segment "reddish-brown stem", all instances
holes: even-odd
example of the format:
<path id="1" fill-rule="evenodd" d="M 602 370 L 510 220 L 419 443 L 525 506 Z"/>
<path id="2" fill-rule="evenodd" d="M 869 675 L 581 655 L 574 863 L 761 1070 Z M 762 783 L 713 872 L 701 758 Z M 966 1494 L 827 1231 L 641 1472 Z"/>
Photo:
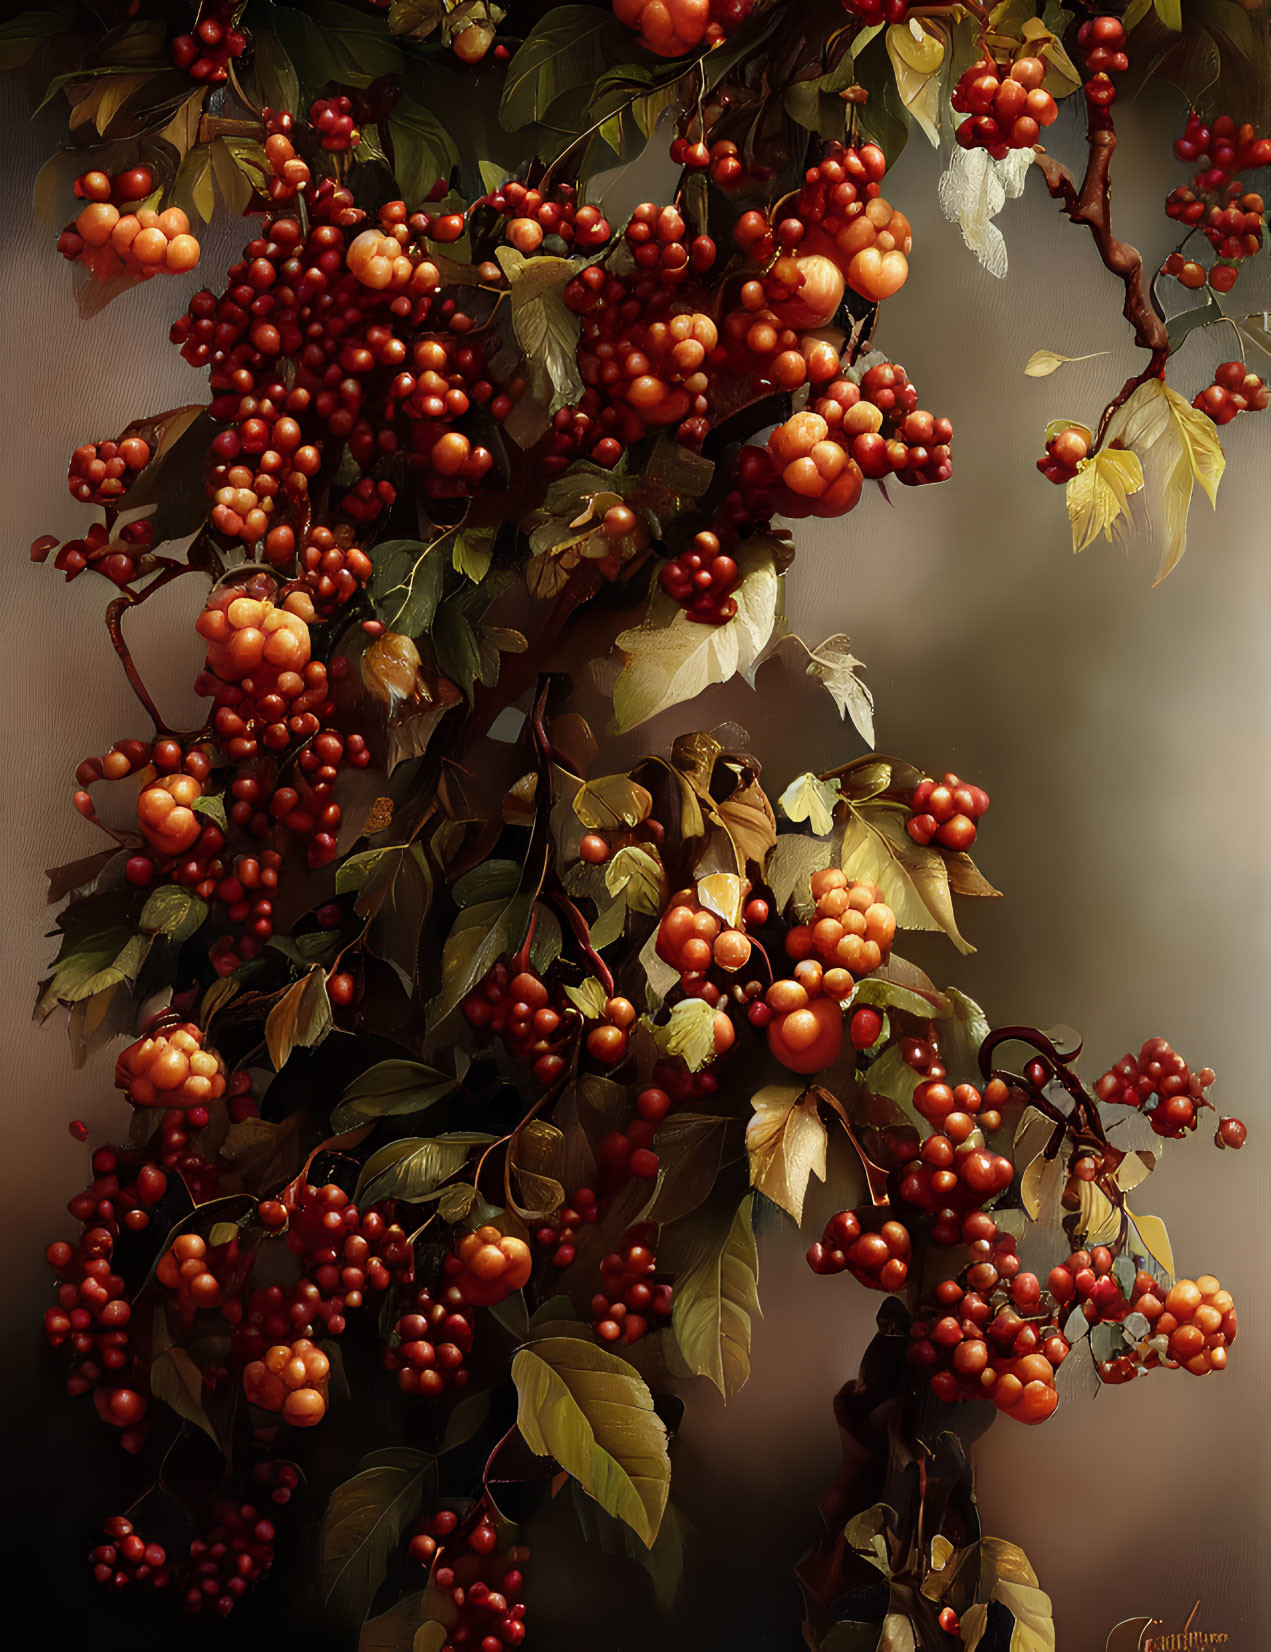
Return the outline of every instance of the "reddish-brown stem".
<path id="1" fill-rule="evenodd" d="M 1141 372 L 1129 378 L 1101 415 L 1092 452 L 1100 448 L 1113 415 L 1144 382 L 1162 376 L 1170 350 L 1168 330 L 1143 283 L 1143 260 L 1137 249 L 1116 239 L 1111 229 L 1111 161 L 1117 140 L 1110 111 L 1088 101 L 1087 141 L 1089 153 L 1084 177 L 1079 187 L 1072 172 L 1056 158 L 1039 149 L 1036 160 L 1052 197 L 1061 202 L 1070 222 L 1089 228 L 1104 266 L 1121 280 L 1126 291 L 1123 313 L 1133 329 L 1136 345 L 1149 352 L 1149 360 Z"/>
<path id="2" fill-rule="evenodd" d="M 153 722 L 158 736 L 173 733 L 160 714 L 136 667 L 122 633 L 122 623 L 125 613 L 138 607 L 161 588 L 185 573 L 204 571 L 187 563 L 166 562 L 163 572 L 140 592 L 121 595 L 110 603 L 106 612 L 106 624 L 111 643 L 124 669 L 128 682 Z"/>

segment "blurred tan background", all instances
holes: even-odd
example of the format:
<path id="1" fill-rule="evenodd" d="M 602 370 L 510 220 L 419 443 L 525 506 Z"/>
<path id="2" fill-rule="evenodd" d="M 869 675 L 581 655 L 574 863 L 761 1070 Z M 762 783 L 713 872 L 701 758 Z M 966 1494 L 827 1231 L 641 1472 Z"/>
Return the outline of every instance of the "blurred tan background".
<path id="1" fill-rule="evenodd" d="M 1098 1652 L 1118 1619 L 1151 1612 L 1179 1630 L 1199 1597 L 1197 1623 L 1245 1652 L 1271 1644 L 1271 1607 L 1261 1559 L 1270 1530 L 1263 1402 L 1271 1344 L 1265 1275 L 1269 1210 L 1265 1032 L 1271 910 L 1267 616 L 1271 603 L 1271 414 L 1239 419 L 1221 434 L 1230 463 L 1215 512 L 1196 502 L 1185 562 L 1156 590 L 1149 539 L 1072 554 L 1062 495 L 1032 469 L 1046 420 L 1062 413 L 1089 422 L 1133 366 L 1115 284 L 1035 180 L 1001 217 L 1012 264 L 1005 283 L 983 272 L 936 206 L 937 157 L 918 136 L 890 175 L 888 194 L 915 222 L 909 285 L 886 306 L 878 342 L 909 370 L 923 405 L 955 422 L 955 476 L 948 486 L 869 497 L 844 523 L 801 525 L 788 596 L 791 625 L 811 643 L 848 631 L 877 697 L 877 744 L 939 771 L 951 766 L 993 794 L 976 857 L 1007 899 L 968 910 L 963 929 L 981 950 L 967 960 L 931 937 L 903 950 L 982 1001 L 992 1020 L 1074 1025 L 1086 1037 L 1090 1076 L 1153 1033 L 1219 1072 L 1219 1103 L 1251 1126 L 1244 1154 L 1219 1154 L 1204 1136 L 1170 1148 L 1146 1191 L 1169 1227 L 1180 1272 L 1216 1271 L 1237 1296 L 1243 1327 L 1228 1373 L 1210 1383 L 1169 1372 L 1064 1409 L 1043 1430 L 997 1425 L 977 1452 L 984 1528 L 1023 1544 L 1054 1599 L 1063 1652 Z M 3 837 L 9 917 L 2 958 L 7 1258 L 6 1372 L 24 1392 L 36 1369 L 39 1312 L 48 1297 L 42 1247 L 65 1226 L 64 1199 L 81 1184 L 86 1152 L 67 1135 L 67 1120 L 85 1118 L 96 1138 L 123 1123 L 106 1058 L 75 1072 L 60 1025 L 30 1022 L 34 986 L 50 957 L 42 870 L 97 846 L 69 804 L 74 764 L 142 726 L 106 643 L 99 581 L 74 583 L 26 560 L 34 536 L 82 531 L 63 478 L 70 449 L 119 430 L 132 416 L 202 398 L 206 389 L 165 340 L 193 282 L 158 278 L 85 323 L 76 316 L 72 277 L 28 212 L 34 174 L 59 140 L 60 108 L 36 120 L 8 85 L 3 106 L 9 144 L 0 279 L 8 384 L 0 415 L 7 473 L 8 631 L 4 653 Z M 765 1230 L 753 1381 L 728 1408 L 698 1395 L 677 1448 L 677 1495 L 705 1536 L 666 1646 L 797 1648 L 799 1607 L 788 1566 L 815 1533 L 815 1498 L 838 1464 L 830 1396 L 855 1368 L 879 1300 L 843 1281 L 813 1279 L 784 1217 Z M 713 691 L 612 750 L 655 749 L 681 730 L 729 721 L 747 728 L 778 789 L 797 769 L 841 763 L 862 747 L 817 686 L 776 663 L 758 681 Z M 1158 262 L 1170 244 L 1161 200 L 1178 178 L 1168 145 L 1182 101 L 1164 95 L 1128 115 L 1115 167 L 1117 231 Z M 556 1565 L 570 1605 L 538 1615 L 546 1645 L 636 1648 L 603 1575 L 579 1573 L 575 1551 L 539 1572 L 544 1594 Z M 137 626 L 139 663 L 165 705 L 192 704 L 194 597 L 178 588 Z M 1190 397 L 1235 348 L 1230 328 L 1189 341 L 1170 377 Z M 1040 345 L 1073 355 L 1108 348 L 1113 354 L 1035 382 L 1021 368 Z M 245 239 L 238 225 L 205 237 L 206 280 Z M 1236 289 L 1250 311 L 1271 301 L 1265 255 Z M 81 1515 L 62 1496 L 47 1521 L 73 1549 L 82 1541 Z M 615 181 L 611 208 L 640 197 L 630 174 Z M 593 1600 L 606 1616 L 581 1635 L 579 1614 Z M 1057 146 L 1078 149 L 1065 122 Z M 230 1632 L 251 1639 L 248 1614 Z"/>

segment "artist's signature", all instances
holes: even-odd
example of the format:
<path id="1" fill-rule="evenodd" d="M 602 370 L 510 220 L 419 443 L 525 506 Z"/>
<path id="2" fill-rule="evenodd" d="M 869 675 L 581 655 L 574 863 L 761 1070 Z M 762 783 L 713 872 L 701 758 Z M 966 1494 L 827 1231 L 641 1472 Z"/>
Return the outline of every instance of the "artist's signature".
<path id="1" fill-rule="evenodd" d="M 1141 1617 L 1125 1620 L 1112 1630 L 1107 1639 L 1105 1652 L 1206 1652 L 1212 1648 L 1225 1647 L 1232 1644 L 1227 1632 L 1200 1627 L 1197 1623 L 1201 1602 L 1197 1600 L 1182 1629 L 1169 1629 L 1163 1620 L 1153 1617 Z"/>

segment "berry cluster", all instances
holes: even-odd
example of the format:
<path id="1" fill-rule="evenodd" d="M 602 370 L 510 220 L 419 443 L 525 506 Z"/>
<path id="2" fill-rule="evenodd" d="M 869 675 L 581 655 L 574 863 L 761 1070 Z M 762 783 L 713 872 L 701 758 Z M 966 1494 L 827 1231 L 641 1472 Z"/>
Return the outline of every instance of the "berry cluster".
<path id="1" fill-rule="evenodd" d="M 320 1422 L 327 1409 L 330 1362 L 327 1356 L 308 1338 L 297 1338 L 294 1342 L 275 1345 L 269 1348 L 262 1359 L 248 1363 L 243 1372 L 243 1389 L 248 1402 L 266 1411 L 281 1414 L 283 1421 L 294 1427 L 310 1427 Z"/>
<path id="2" fill-rule="evenodd" d="M 439 1652 L 499 1652 L 520 1646 L 525 1636 L 522 1568 L 530 1553 L 524 1545 L 514 1545 L 500 1552 L 498 1531 L 489 1516 L 461 1523 L 457 1513 L 443 1509 L 426 1522 L 424 1529 L 411 1538 L 408 1548 L 412 1557 L 430 1568 L 429 1585 L 448 1599 L 447 1632 Z"/>
<path id="3" fill-rule="evenodd" d="M 438 1396 L 448 1387 L 462 1387 L 470 1377 L 463 1363 L 473 1344 L 473 1315 L 459 1288 L 451 1285 L 438 1298 L 425 1286 L 416 1287 L 407 1308 L 394 1325 L 393 1338 L 385 1352 L 385 1367 L 396 1372 L 398 1385 L 404 1393 Z"/>
<path id="4" fill-rule="evenodd" d="M 671 1111 L 685 1103 L 713 1096 L 718 1088 L 718 1077 L 708 1069 L 692 1073 L 679 1058 L 655 1063 L 649 1084 L 640 1089 L 635 1098 L 635 1115 L 622 1130 L 609 1131 L 597 1144 L 596 1157 L 605 1194 L 614 1192 L 631 1180 L 655 1181 L 661 1161 L 652 1146 L 658 1127 Z M 721 1012 L 715 1020 L 716 1048 L 720 1050 L 721 1024 L 727 1025 L 729 1042 L 733 1031 L 731 1021 Z"/>
<path id="5" fill-rule="evenodd" d="M 1060 485 L 1065 484 L 1075 476 L 1090 451 L 1090 437 L 1085 431 L 1062 425 L 1047 435 L 1044 455 L 1036 461 L 1037 469 L 1049 480 Z"/>
<path id="6" fill-rule="evenodd" d="M 162 212 L 139 204 L 153 192 L 156 183 L 150 167 L 139 166 L 114 176 L 100 169 L 90 170 L 75 181 L 75 195 L 89 202 L 57 241 L 57 250 L 69 261 L 80 261 L 99 282 L 122 274 L 145 280 L 159 272 L 183 274 L 197 266 L 201 248 L 191 232 L 188 217 L 180 208 L 170 207 Z"/>
<path id="7" fill-rule="evenodd" d="M 59 549 L 54 561 L 55 568 L 64 574 L 68 583 L 87 569 L 99 573 L 121 588 L 128 586 L 144 565 L 153 540 L 153 526 L 147 519 L 137 519 L 120 528 L 116 539 L 102 523 L 92 523 L 85 537 L 60 544 L 56 536 L 40 536 L 30 547 L 30 560 L 43 563 L 54 548 Z"/>
<path id="8" fill-rule="evenodd" d="M 191 1613 L 210 1609 L 225 1618 L 250 1587 L 262 1580 L 271 1571 L 275 1553 L 275 1527 L 254 1505 L 223 1499 L 213 1504 L 207 1534 L 195 1538 L 190 1545 L 185 1607 Z M 271 1494 L 275 1502 L 280 1501 L 279 1490 L 291 1491 L 284 1474 L 290 1473 L 290 1485 L 296 1484 L 295 1471 L 282 1464 L 278 1471 L 278 1488 Z"/>
<path id="9" fill-rule="evenodd" d="M 810 889 L 815 908 L 806 922 L 791 927 L 785 939 L 785 953 L 794 960 L 819 959 L 826 969 L 823 991 L 841 1002 L 851 995 L 852 985 L 837 978 L 843 972 L 860 979 L 878 969 L 887 960 L 896 929 L 896 917 L 877 885 L 865 880 L 851 880 L 839 867 L 827 867 L 812 874 Z"/>
<path id="10" fill-rule="evenodd" d="M 1057 120 L 1058 110 L 1054 97 L 1042 87 L 1047 68 L 1040 57 L 1022 56 L 1004 68 L 989 57 L 978 61 L 965 70 L 952 93 L 953 111 L 967 116 L 957 127 L 955 137 L 963 149 L 982 148 L 998 160 L 1014 149 L 1031 148 L 1039 142 L 1040 130 Z"/>
<path id="11" fill-rule="evenodd" d="M 247 48 L 249 36 L 234 24 L 234 14 L 239 8 L 230 0 L 203 0 L 193 34 L 180 35 L 173 39 L 170 50 L 173 65 L 197 81 L 217 86 L 227 81 L 231 62 L 241 57 Z"/>
<path id="12" fill-rule="evenodd" d="M 125 1091 L 128 1100 L 136 1106 L 160 1106 L 171 1109 L 202 1107 L 226 1094 L 225 1064 L 214 1051 L 203 1049 L 203 1031 L 191 1023 L 184 1023 L 144 1036 L 127 1047 L 118 1058 L 115 1073 L 115 1086 Z"/>
<path id="13" fill-rule="evenodd" d="M 150 462 L 153 453 L 148 443 L 137 437 L 127 437 L 120 441 L 107 441 L 81 446 L 72 455 L 68 471 L 68 487 L 73 497 L 82 503 L 119 503 L 137 474 Z"/>
<path id="14" fill-rule="evenodd" d="M 890 1292 L 902 1288 L 908 1276 L 911 1247 L 910 1235 L 904 1224 L 894 1219 L 877 1220 L 887 1213 L 867 1207 L 860 1211 L 840 1211 L 828 1220 L 820 1240 L 808 1248 L 807 1261 L 817 1274 L 831 1274 L 849 1270 L 858 1281 L 869 1287 Z"/>
<path id="15" fill-rule="evenodd" d="M 159 1284 L 177 1293 L 177 1306 L 189 1317 L 199 1310 L 219 1307 L 225 1297 L 220 1278 L 209 1264 L 209 1248 L 205 1240 L 196 1233 L 184 1233 L 177 1236 L 172 1245 L 161 1257 L 155 1273 Z"/>
<path id="16" fill-rule="evenodd" d="M 590 1308 L 597 1338 L 605 1342 L 634 1343 L 669 1319 L 672 1311 L 673 1286 L 668 1283 L 655 1283 L 656 1257 L 649 1245 L 628 1235 L 623 1242 L 623 1248 L 606 1256 L 601 1263 L 604 1290 L 591 1298 Z"/>
<path id="17" fill-rule="evenodd" d="M 316 100 L 309 109 L 309 123 L 318 135 L 323 149 L 333 153 L 343 153 L 358 147 L 361 141 L 361 134 L 355 122 L 351 100 L 346 95 Z"/>
<path id="18" fill-rule="evenodd" d="M 555 1082 L 565 1070 L 564 1052 L 580 1020 L 579 1012 L 562 998 L 555 1007 L 545 983 L 527 967 L 514 971 L 501 959 L 484 979 L 461 1003 L 462 1014 L 472 1027 L 501 1036 L 513 1056 L 528 1063 L 539 1083 L 545 1086 Z"/>
<path id="19" fill-rule="evenodd" d="M 928 1213 L 938 1213 L 938 1220 L 946 1225 L 956 1221 L 957 1213 L 976 1209 L 1011 1185 L 1015 1173 L 1011 1160 L 987 1148 L 983 1137 L 1000 1119 L 1000 1103 L 1006 1099 L 1006 1085 L 994 1080 L 983 1094 L 972 1084 L 949 1086 L 938 1063 L 932 1063 L 927 1076 L 915 1088 L 912 1105 L 933 1128 L 933 1133 L 914 1147 L 913 1159 L 903 1166 L 897 1193 L 901 1202 Z M 906 1148 L 900 1146 L 897 1157 L 903 1157 Z"/>
<path id="20" fill-rule="evenodd" d="M 1222 364 L 1216 369 L 1213 383 L 1197 394 L 1192 403 L 1218 425 L 1225 425 L 1243 411 L 1264 411 L 1271 397 L 1264 382 L 1259 376 L 1248 371 L 1243 361 L 1230 361 Z"/>
<path id="21" fill-rule="evenodd" d="M 1205 1093 L 1215 1080 L 1213 1069 L 1203 1068 L 1193 1074 L 1186 1063 L 1163 1038 L 1150 1038 L 1142 1046 L 1137 1057 L 1129 1053 L 1100 1077 L 1094 1088 L 1099 1101 L 1138 1108 L 1145 1113 L 1154 1131 L 1162 1137 L 1179 1138 L 1197 1127 L 1199 1110 L 1212 1106 Z"/>
<path id="22" fill-rule="evenodd" d="M 1096 109 L 1108 109 L 1117 95 L 1112 75 L 1129 69 L 1129 60 L 1126 50 L 1127 38 L 1121 18 L 1110 15 L 1101 15 L 1085 21 L 1078 30 L 1077 45 L 1090 76 L 1083 85 L 1086 99 Z"/>
<path id="23" fill-rule="evenodd" d="M 698 623 L 717 624 L 726 622 L 736 615 L 737 605 L 732 593 L 739 580 L 739 568 L 734 558 L 723 551 L 719 537 L 710 531 L 701 531 L 695 535 L 691 548 L 665 563 L 659 571 L 659 580 L 664 590 L 684 607 L 689 619 Z"/>
<path id="24" fill-rule="evenodd" d="M 498 1228 L 487 1225 L 466 1234 L 444 1262 L 444 1273 L 448 1284 L 457 1291 L 459 1300 L 469 1306 L 488 1307 L 503 1301 L 526 1284 L 532 1271 L 533 1259 L 530 1247 L 520 1238 L 502 1233 Z"/>
<path id="25" fill-rule="evenodd" d="M 121 1515 L 106 1520 L 103 1530 L 105 1541 L 93 1548 L 89 1556 L 95 1581 L 116 1590 L 138 1585 L 162 1590 L 171 1580 L 172 1573 L 166 1550 L 158 1543 L 148 1542 L 137 1533 L 129 1520 Z"/>
<path id="26" fill-rule="evenodd" d="M 954 773 L 946 773 L 940 783 L 924 779 L 915 789 L 910 800 L 910 818 L 905 822 L 908 833 L 918 844 L 927 845 L 933 840 L 954 851 L 967 851 L 976 840 L 978 820 L 989 806 L 989 795 L 980 788 L 964 782 Z"/>
<path id="27" fill-rule="evenodd" d="M 1181 250 L 1171 254 L 1162 266 L 1163 272 L 1193 291 L 1207 283 L 1220 294 L 1230 291 L 1238 278 L 1240 264 L 1259 250 L 1265 230 L 1265 201 L 1260 194 L 1247 192 L 1236 173 L 1271 165 L 1271 138 L 1258 138 L 1251 123 L 1238 126 L 1230 116 L 1220 116 L 1208 127 L 1194 110 L 1189 115 L 1184 134 L 1173 146 L 1177 159 L 1199 165 L 1189 188 L 1181 186 L 1170 193 L 1165 204 L 1166 214 L 1189 229 L 1200 229 L 1218 256 L 1207 270 L 1198 260 L 1185 257 Z"/>
<path id="28" fill-rule="evenodd" d="M 679 57 L 704 43 L 709 46 L 718 44 L 743 23 L 751 12 L 754 0 L 613 0 L 613 12 L 619 20 L 639 33 L 643 44 L 661 57 Z"/>
<path id="29" fill-rule="evenodd" d="M 738 470 L 736 501 L 731 494 L 725 508 L 737 526 L 766 519 L 778 511 L 785 516 L 839 516 L 854 508 L 860 498 L 864 477 L 880 481 L 893 474 L 902 484 L 911 486 L 947 480 L 952 473 L 950 421 L 917 408 L 917 395 L 902 366 L 886 362 L 867 369 L 859 384 L 843 378 L 829 383 L 804 411 L 792 415 L 770 435 L 767 448 L 745 447 Z"/>
<path id="30" fill-rule="evenodd" d="M 552 1252 L 551 1261 L 553 1267 L 563 1271 L 574 1262 L 576 1241 L 580 1227 L 594 1224 L 599 1218 L 600 1210 L 594 1190 L 582 1187 L 536 1231 L 535 1239 L 540 1246 Z"/>
<path id="31" fill-rule="evenodd" d="M 565 250 L 592 252 L 609 241 L 612 234 L 611 226 L 600 209 L 592 205 L 577 205 L 577 191 L 570 184 L 556 184 L 546 196 L 540 190 L 511 179 L 486 198 L 484 203 L 507 220 L 504 231 L 507 243 L 527 257 L 543 249 L 545 240 L 555 237 Z"/>
<path id="32" fill-rule="evenodd" d="M 1005 1415 L 1029 1425 L 1045 1422 L 1059 1404 L 1053 1375 L 1071 1348 L 1049 1315 L 1037 1277 L 1020 1271 L 1012 1249 L 968 1268 L 966 1286 L 954 1278 L 941 1283 L 927 1312 L 911 1324 L 908 1357 L 912 1366 L 927 1374 L 932 1394 L 945 1403 L 988 1397 Z M 993 1229 L 992 1219 L 983 1214 L 970 1220 Z M 993 1242 L 982 1237 L 973 1242 L 984 1245 Z"/>
<path id="33" fill-rule="evenodd" d="M 680 972 L 682 986 L 688 995 L 705 997 L 711 1002 L 718 1001 L 718 990 L 713 997 L 702 989 L 707 975 L 713 968 L 734 975 L 746 966 L 751 958 L 752 944 L 746 933 L 747 926 L 759 927 L 767 920 L 768 904 L 761 900 L 747 901 L 742 913 L 740 926 L 734 928 L 701 904 L 695 888 L 686 888 L 673 895 L 662 916 L 657 933 L 656 950 L 659 958 Z"/>

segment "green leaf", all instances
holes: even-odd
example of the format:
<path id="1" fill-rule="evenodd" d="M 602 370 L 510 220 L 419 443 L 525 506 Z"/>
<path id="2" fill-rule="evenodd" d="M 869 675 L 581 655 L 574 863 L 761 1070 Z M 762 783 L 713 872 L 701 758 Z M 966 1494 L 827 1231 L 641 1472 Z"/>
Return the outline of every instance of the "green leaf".
<path id="1" fill-rule="evenodd" d="M 643 1567 L 652 1583 L 657 1603 L 663 1612 L 671 1612 L 675 1607 L 683 1579 L 686 1538 L 691 1529 L 686 1519 L 673 1503 L 668 1503 L 652 1549 L 646 1547 L 627 1526 L 604 1511 L 579 1488 L 577 1482 L 571 1482 L 574 1503 L 585 1540 L 594 1544 L 606 1555 L 631 1558 Z"/>
<path id="2" fill-rule="evenodd" d="M 420 1452 L 402 1447 L 376 1454 L 378 1459 L 338 1487 L 331 1496 L 322 1523 L 320 1592 L 324 1610 L 350 1625 L 362 1622 L 386 1573 L 390 1557 L 421 1506 L 425 1475 L 432 1459 Z"/>
<path id="3" fill-rule="evenodd" d="M 440 1637 L 431 1652 L 436 1652 L 444 1640 L 446 1632 L 440 1623 L 428 1619 L 430 1591 L 417 1591 L 402 1598 L 386 1611 L 364 1621 L 361 1627 L 356 1652 L 425 1652 L 425 1644 L 416 1640 L 429 1627 L 438 1632 Z"/>
<path id="4" fill-rule="evenodd" d="M 625 1522 L 649 1548 L 655 1541 L 669 1494 L 670 1470 L 666 1429 L 656 1413 L 648 1386 L 629 1364 L 610 1352 L 580 1338 L 549 1338 L 518 1350 L 512 1361 L 512 1377 L 518 1393 L 518 1429 L 532 1452 L 554 1459 L 609 1513 Z"/>
<path id="5" fill-rule="evenodd" d="M 455 569 L 475 583 L 480 583 L 489 571 L 492 560 L 496 528 L 490 527 L 461 530 L 456 534 L 452 550 L 452 562 Z"/>
<path id="6" fill-rule="evenodd" d="M 279 40 L 267 30 L 257 28 L 253 17 L 253 37 L 250 65 L 246 73 L 245 85 L 257 105 L 275 110 L 298 111 L 300 104 L 299 84 L 295 69 Z"/>
<path id="7" fill-rule="evenodd" d="M 460 157 L 457 146 L 431 111 L 411 98 L 403 98 L 398 102 L 388 120 L 387 129 L 392 146 L 395 176 L 403 198 L 412 211 L 426 200 L 439 179 L 446 181 Z"/>
<path id="8" fill-rule="evenodd" d="M 603 1017 L 608 999 L 608 995 L 599 981 L 594 977 L 588 977 L 580 986 L 565 986 L 565 995 L 587 1020 L 598 1020 Z"/>
<path id="9" fill-rule="evenodd" d="M 846 134 L 848 105 L 839 94 L 852 85 L 855 77 L 853 50 L 844 52 L 835 68 L 822 75 L 796 81 L 787 88 L 784 95 L 785 110 L 795 122 L 823 138 L 844 141 Z"/>
<path id="10" fill-rule="evenodd" d="M 369 1205 L 391 1197 L 415 1203 L 431 1194 L 463 1166 L 474 1148 L 486 1145 L 494 1138 L 488 1134 L 456 1131 L 433 1138 L 408 1138 L 390 1143 L 368 1157 L 359 1176 L 355 1197 L 359 1204 Z"/>
<path id="11" fill-rule="evenodd" d="M 579 400 L 585 389 L 578 367 L 577 358 L 581 319 L 566 305 L 562 292 L 578 271 L 571 259 L 541 255 L 528 258 L 506 243 L 496 248 L 496 258 L 508 281 L 511 299 L 513 328 L 528 365 L 530 386 L 535 396 L 552 413 Z"/>
<path id="12" fill-rule="evenodd" d="M 675 1275 L 672 1327 L 684 1357 L 695 1374 L 706 1376 L 727 1400 L 741 1388 L 749 1376 L 752 1321 L 761 1313 L 757 1288 L 758 1252 L 752 1226 L 752 1197 L 746 1197 L 728 1221 L 709 1209 L 664 1229 L 659 1241 L 659 1258 Z"/>
<path id="13" fill-rule="evenodd" d="M 84 901 L 61 915 L 62 941 L 50 980 L 44 984 L 35 1012 L 36 1019 L 44 1020 L 57 1003 L 73 1004 L 125 981 L 135 979 L 145 959 L 149 944 L 146 938 L 134 932 L 125 915 L 129 897 L 112 895 Z"/>
<path id="14" fill-rule="evenodd" d="M 428 1023 L 431 1034 L 493 966 L 500 956 L 513 954 L 523 941 L 533 900 L 529 893 L 522 892 L 506 903 L 502 901 L 483 902 L 464 909 L 459 915 L 442 951 L 442 991 L 429 1007 Z"/>
<path id="15" fill-rule="evenodd" d="M 406 62 L 403 52 L 394 44 L 380 13 L 361 14 L 336 0 L 306 0 L 303 8 L 275 3 L 268 10 L 274 32 L 295 65 L 302 86 L 316 89 L 331 81 L 361 88 L 381 76 L 401 74 Z"/>
<path id="16" fill-rule="evenodd" d="M 433 640 L 439 667 L 454 683 L 458 684 L 471 703 L 475 682 L 484 679 L 481 647 L 471 621 L 456 601 L 452 600 L 439 606 L 433 621 Z"/>
<path id="17" fill-rule="evenodd" d="M 338 1133 L 373 1119 L 406 1115 L 422 1111 L 453 1091 L 456 1081 L 451 1077 L 421 1063 L 403 1060 L 386 1060 L 370 1068 L 349 1086 L 331 1117 L 331 1128 Z"/>
<path id="18" fill-rule="evenodd" d="M 834 822 L 834 808 L 840 800 L 840 792 L 837 783 L 820 780 L 810 772 L 796 777 L 787 787 L 778 800 L 778 806 L 793 823 L 808 821 L 814 834 L 823 838 L 832 830 Z"/>
<path id="19" fill-rule="evenodd" d="M 979 1049 L 990 1029 L 987 1017 L 978 1004 L 955 988 L 945 989 L 945 997 L 954 1012 L 939 1032 L 941 1059 L 947 1070 L 950 1084 L 981 1081 L 978 1057 Z"/>
<path id="20" fill-rule="evenodd" d="M 1163 25 L 1173 32 L 1181 32 L 1183 27 L 1182 20 L 1182 7 L 1181 0 L 1153 0 L 1153 5 L 1157 15 Z"/>
<path id="21" fill-rule="evenodd" d="M 510 133 L 532 123 L 545 122 L 555 103 L 569 93 L 590 92 L 603 72 L 630 38 L 625 29 L 617 23 L 608 7 L 574 5 L 551 8 L 537 23 L 515 53 L 507 73 L 499 111 L 501 124 Z"/>
<path id="22" fill-rule="evenodd" d="M 397 864 L 403 852 L 403 846 L 395 844 L 362 852 L 348 857 L 336 868 L 335 889 L 338 895 L 362 890 L 396 869 Z"/>
<path id="23" fill-rule="evenodd" d="M 178 943 L 183 942 L 197 931 L 208 915 L 208 905 L 184 885 L 168 884 L 155 889 L 147 898 L 140 920 L 142 929 L 149 933 L 161 933 Z"/>
<path id="24" fill-rule="evenodd" d="M 201 795 L 191 806 L 196 814 L 212 822 L 223 830 L 227 830 L 227 818 L 224 794 Z"/>
<path id="25" fill-rule="evenodd" d="M 265 1029 L 266 1044 L 275 1070 L 280 1071 L 296 1047 L 315 1047 L 323 1041 L 332 1029 L 334 1022 L 326 984 L 326 972 L 316 964 L 302 979 L 293 984 L 268 1014 Z"/>
<path id="26" fill-rule="evenodd" d="M 448 562 L 444 552 L 451 536 L 444 534 L 430 543 L 408 540 L 385 541 L 376 547 L 370 593 L 378 615 L 390 629 L 417 638 L 430 628 L 436 611 Z"/>

